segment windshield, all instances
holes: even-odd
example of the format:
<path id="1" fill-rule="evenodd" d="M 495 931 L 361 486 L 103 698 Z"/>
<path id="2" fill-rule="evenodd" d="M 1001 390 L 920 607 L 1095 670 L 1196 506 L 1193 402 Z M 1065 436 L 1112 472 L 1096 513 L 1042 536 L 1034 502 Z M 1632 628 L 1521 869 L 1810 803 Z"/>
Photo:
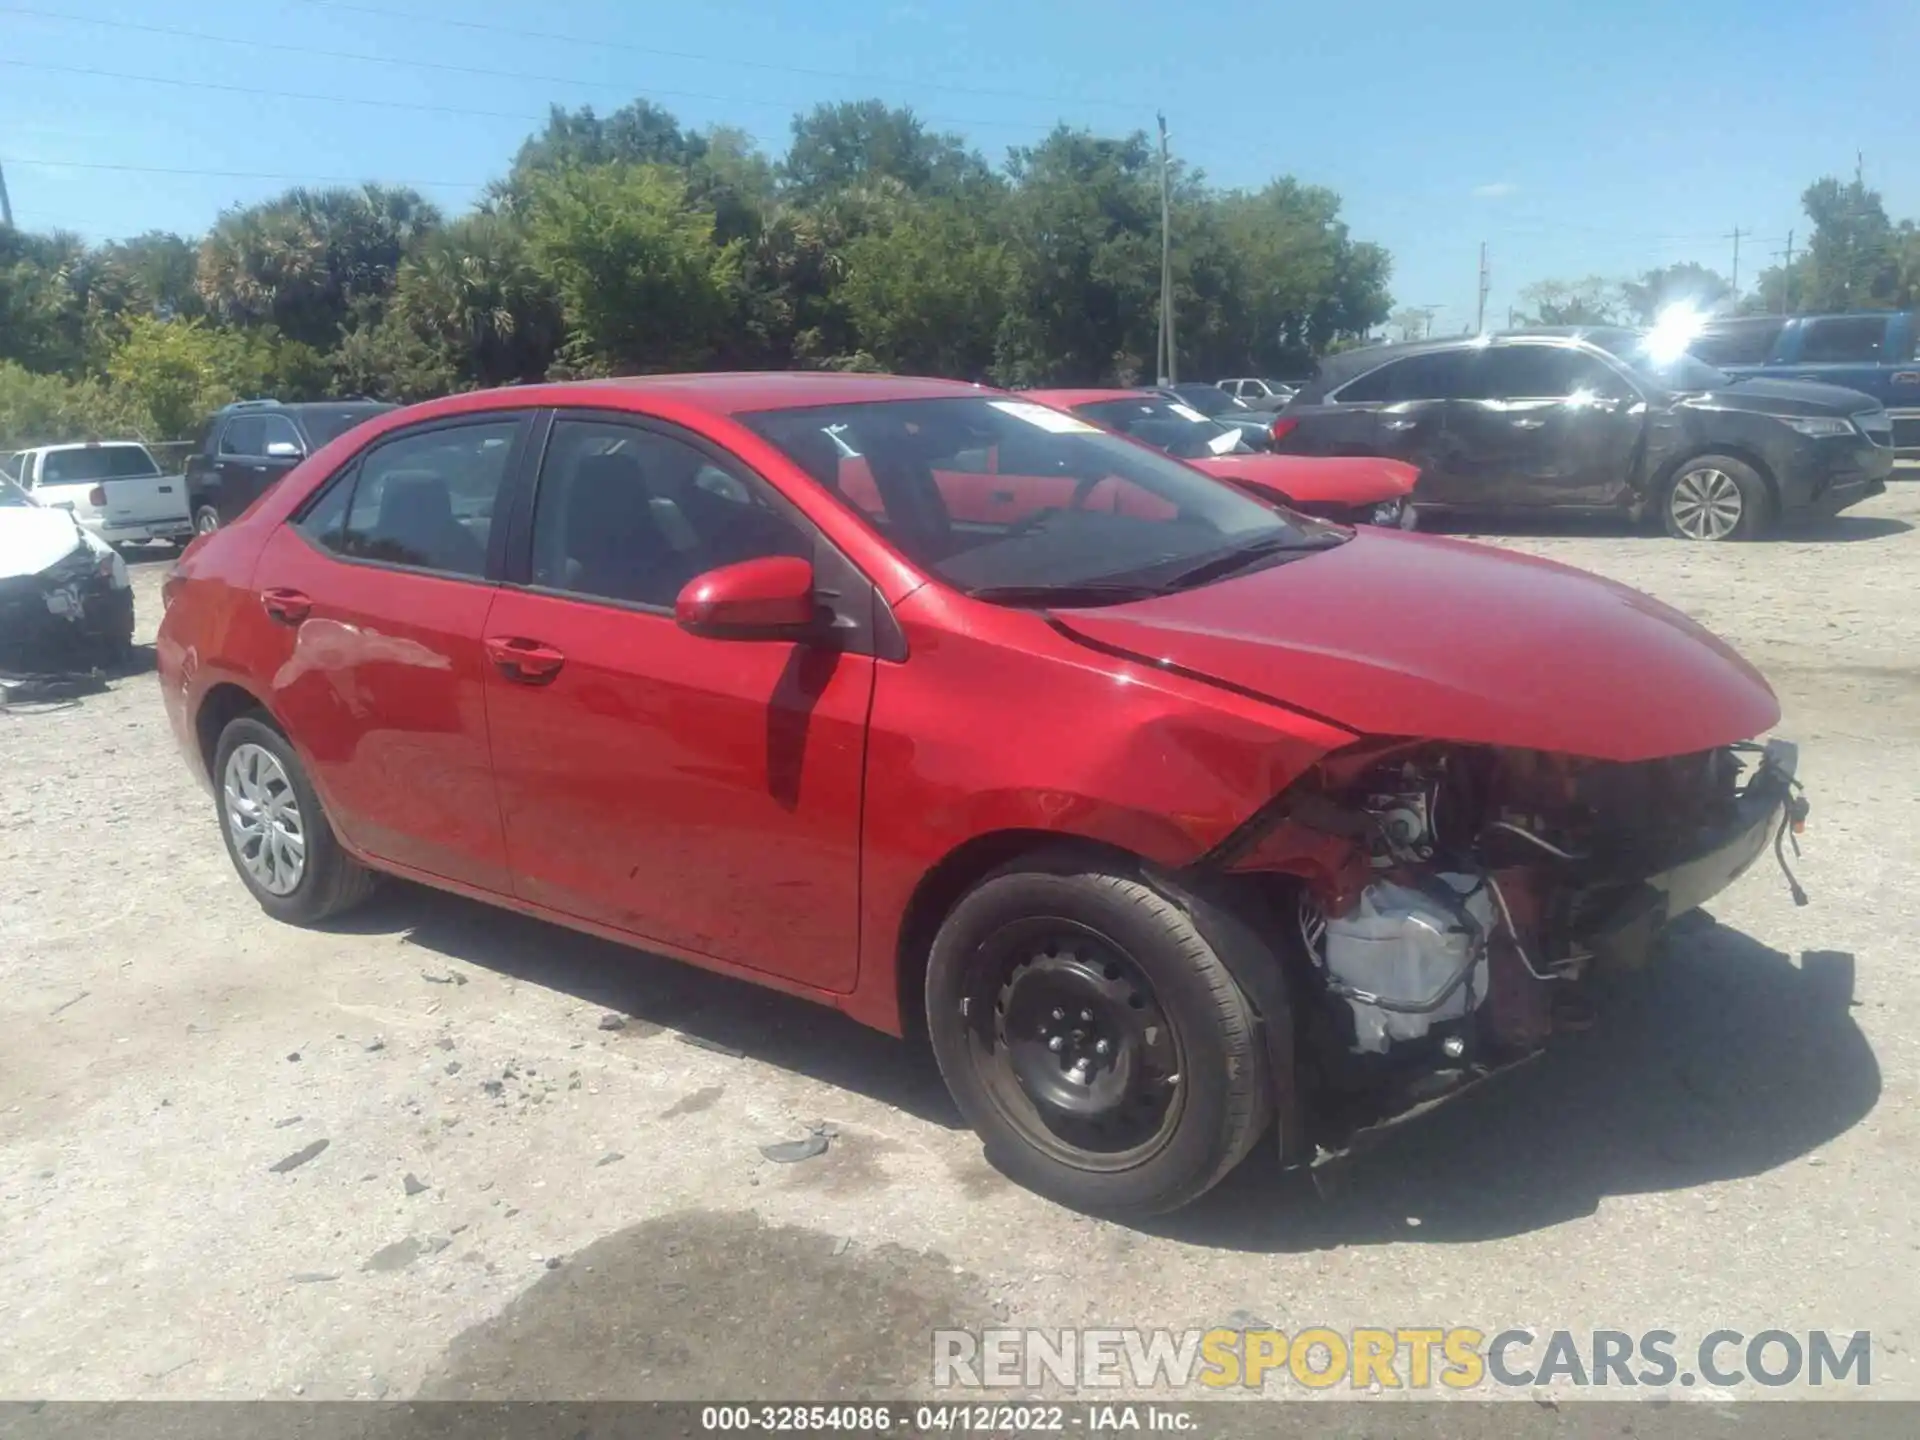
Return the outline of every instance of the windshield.
<path id="1" fill-rule="evenodd" d="M 1102 426 L 1125 434 L 1181 459 L 1201 459 L 1250 450 L 1238 429 L 1214 421 L 1183 401 L 1143 397 L 1093 403 L 1076 407 L 1076 412 Z"/>
<path id="2" fill-rule="evenodd" d="M 300 414 L 313 448 L 318 449 L 360 424 L 397 407 L 381 404 L 357 404 L 353 405 L 303 407 Z"/>
<path id="3" fill-rule="evenodd" d="M 1723 388 L 1732 383 L 1730 376 L 1683 350 L 1674 353 L 1666 346 L 1650 348 L 1644 333 L 1628 330 L 1591 333 L 1586 338 L 1623 361 L 1638 374 L 1664 389 L 1679 391 L 1705 391 Z"/>
<path id="4" fill-rule="evenodd" d="M 1175 394 L 1179 400 L 1208 417 L 1215 417 L 1230 411 L 1244 411 L 1250 409 L 1242 401 L 1213 386 L 1193 386 L 1176 389 Z"/>
<path id="5" fill-rule="evenodd" d="M 11 480 L 0 475 L 0 508 L 32 508 L 35 503 L 27 493 Z"/>
<path id="6" fill-rule="evenodd" d="M 1124 599 L 1189 582 L 1189 571 L 1225 556 L 1298 553 L 1343 542 L 1351 533 L 1254 501 L 1235 489 L 1068 415 L 1027 401 L 983 395 L 767 411 L 740 417 L 915 563 L 956 588 L 985 599 L 1038 603 L 1077 588 L 1087 593 L 1067 604 Z"/>
<path id="7" fill-rule="evenodd" d="M 121 478 L 148 477 L 160 475 L 159 467 L 144 447 L 133 445 L 100 445 L 46 452 L 41 463 L 39 481 L 43 485 L 75 484 Z"/>

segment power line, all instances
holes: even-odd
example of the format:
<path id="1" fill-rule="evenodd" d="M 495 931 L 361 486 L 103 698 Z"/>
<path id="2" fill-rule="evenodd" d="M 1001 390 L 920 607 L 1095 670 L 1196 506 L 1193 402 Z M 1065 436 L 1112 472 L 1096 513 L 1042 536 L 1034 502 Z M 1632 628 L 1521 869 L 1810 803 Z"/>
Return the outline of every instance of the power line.
<path id="1" fill-rule="evenodd" d="M 52 169 L 72 169 L 218 178 L 262 179 L 322 184 L 360 185 L 370 182 L 367 176 L 350 176 L 153 166 L 13 157 L 8 163 Z M 486 181 L 455 182 L 401 179 L 390 179 L 380 183 L 398 184 L 417 189 L 481 189 Z"/>
<path id="2" fill-rule="evenodd" d="M 18 6 L 0 6 L 0 13 L 158 35 L 204 43 L 214 43 L 353 62 L 617 92 L 630 96 L 638 93 L 708 101 L 719 104 L 798 112 L 806 108 L 806 103 L 736 97 L 653 86 L 637 86 L 621 83 L 424 59 L 410 59 L 213 33 L 139 22 L 78 15 Z M 918 117 L 928 124 L 1029 132 L 1035 127 L 1014 122 L 928 115 Z"/>
<path id="3" fill-rule="evenodd" d="M 720 65 L 853 81 L 865 84 L 888 83 L 877 77 L 851 72 L 763 62 L 652 47 L 598 37 L 583 37 L 487 22 L 416 14 L 338 0 L 298 0 L 315 7 L 427 25 L 433 25 L 525 39 L 536 39 L 586 47 L 598 51 L 614 50 Z M 1070 105 L 1089 105 L 1138 110 L 1138 102 L 1113 99 L 1070 98 L 999 89 L 950 85 L 916 80 L 912 82 L 918 88 L 1002 99 L 1019 99 L 1039 103 Z"/>

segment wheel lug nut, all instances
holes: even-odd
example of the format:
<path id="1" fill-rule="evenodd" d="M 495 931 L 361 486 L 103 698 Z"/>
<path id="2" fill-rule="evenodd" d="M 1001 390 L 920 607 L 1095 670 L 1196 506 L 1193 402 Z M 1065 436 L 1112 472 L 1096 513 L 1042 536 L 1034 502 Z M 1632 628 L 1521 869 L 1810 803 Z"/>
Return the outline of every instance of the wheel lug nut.
<path id="1" fill-rule="evenodd" d="M 1080 1013 L 1080 1019 L 1084 1022 L 1090 1022 L 1094 1019 L 1093 1014 L 1090 1009 L 1083 1009 Z"/>
<path id="2" fill-rule="evenodd" d="M 1052 1012 L 1052 1019 L 1058 1021 L 1065 1019 L 1065 1013 L 1063 1009 L 1055 1008 Z"/>
<path id="3" fill-rule="evenodd" d="M 1096 1054 L 1104 1056 L 1110 1053 L 1111 1047 L 1110 1042 L 1104 1039 L 1097 1041 L 1094 1047 Z"/>
<path id="4" fill-rule="evenodd" d="M 1064 1047 L 1064 1042 L 1062 1037 L 1055 1035 L 1048 1040 L 1048 1047 L 1050 1051 L 1057 1053 L 1061 1051 Z"/>

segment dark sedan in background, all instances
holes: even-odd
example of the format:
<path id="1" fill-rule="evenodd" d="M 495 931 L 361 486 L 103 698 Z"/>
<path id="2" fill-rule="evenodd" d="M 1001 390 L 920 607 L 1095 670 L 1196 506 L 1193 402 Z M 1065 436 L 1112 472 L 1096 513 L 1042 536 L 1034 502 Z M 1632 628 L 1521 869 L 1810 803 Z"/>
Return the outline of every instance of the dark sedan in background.
<path id="1" fill-rule="evenodd" d="M 1320 455 L 1381 455 L 1413 463 L 1422 474 L 1414 496 L 1419 505 L 1497 512 L 1533 512 L 1561 508 L 1659 516 L 1670 535 L 1704 541 L 1752 538 L 1786 515 L 1830 515 L 1884 490 L 1894 460 L 1891 420 L 1871 396 L 1827 384 L 1752 379 L 1737 381 L 1680 350 L 1653 345 L 1642 331 L 1593 326 L 1358 349 L 1331 357 L 1282 414 L 1275 447 L 1284 452 Z"/>
<path id="2" fill-rule="evenodd" d="M 1212 384 L 1186 382 L 1158 388 L 1155 392 L 1170 401 L 1181 403 L 1216 423 L 1238 430 L 1244 443 L 1253 450 L 1262 451 L 1272 449 L 1275 414 L 1270 410 L 1256 410 Z"/>

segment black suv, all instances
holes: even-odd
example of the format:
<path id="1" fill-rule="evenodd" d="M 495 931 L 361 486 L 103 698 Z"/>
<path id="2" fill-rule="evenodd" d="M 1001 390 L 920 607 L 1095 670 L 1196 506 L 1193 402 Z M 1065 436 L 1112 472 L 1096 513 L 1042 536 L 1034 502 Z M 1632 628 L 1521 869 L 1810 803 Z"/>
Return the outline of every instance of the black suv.
<path id="1" fill-rule="evenodd" d="M 1277 450 L 1314 455 L 1369 454 L 1401 459 L 1421 469 L 1414 497 L 1419 504 L 1485 511 L 1534 512 L 1555 507 L 1660 515 L 1670 535 L 1695 541 L 1752 538 L 1786 513 L 1831 515 L 1883 490 L 1894 461 L 1891 422 L 1880 403 L 1863 393 L 1821 383 L 1733 379 L 1681 350 L 1652 343 L 1643 331 L 1598 327 L 1531 330 L 1483 337 L 1366 348 L 1335 355 L 1284 410 L 1275 428 Z"/>
<path id="2" fill-rule="evenodd" d="M 254 501 L 309 454 L 368 419 L 396 408 L 391 404 L 362 400 L 285 403 L 274 400 L 245 400 L 225 406 L 206 422 L 186 463 L 185 474 L 195 530 L 206 534 L 239 517 Z"/>

